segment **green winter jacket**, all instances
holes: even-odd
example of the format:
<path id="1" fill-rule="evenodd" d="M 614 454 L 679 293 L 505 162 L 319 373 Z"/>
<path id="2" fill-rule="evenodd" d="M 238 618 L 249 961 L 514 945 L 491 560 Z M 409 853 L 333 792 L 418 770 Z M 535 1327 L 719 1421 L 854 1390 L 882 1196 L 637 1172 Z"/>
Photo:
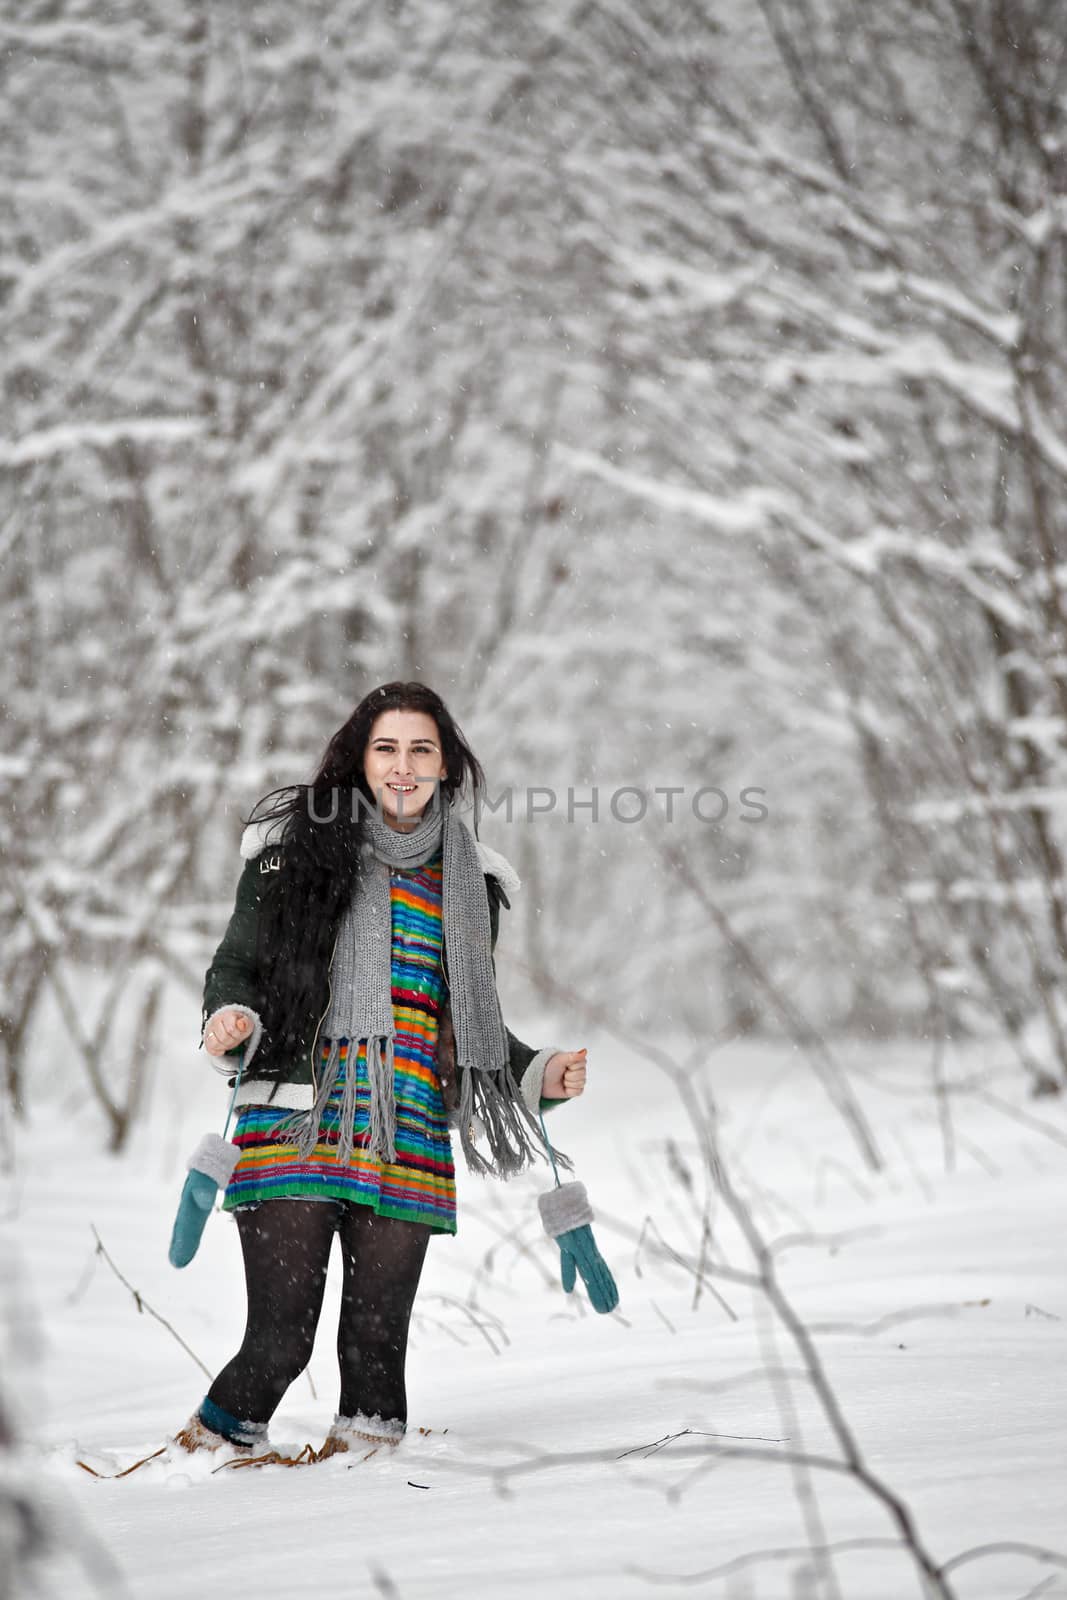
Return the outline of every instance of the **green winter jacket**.
<path id="1" fill-rule="evenodd" d="M 268 828 L 252 826 L 245 830 L 241 849 L 245 859 L 230 920 L 205 975 L 202 1015 L 201 1046 L 210 1019 L 221 1009 L 237 1008 L 249 1015 L 254 1030 L 246 1041 L 225 1053 L 234 1058 L 244 1048 L 246 1091 L 251 1082 L 263 1087 L 263 1098 L 284 1106 L 287 1100 L 282 1085 L 313 1085 L 312 1057 L 329 997 L 329 966 L 324 966 L 315 1009 L 310 1011 L 297 1050 L 286 1050 L 282 1058 L 263 1021 L 269 1008 L 259 977 L 259 909 L 269 874 L 285 870 L 284 846 L 264 843 Z M 553 1046 L 535 1050 L 506 1029 L 511 1069 L 529 1109 L 546 1111 L 564 1102 L 540 1094 L 546 1061 L 562 1047 Z M 483 866 L 489 907 L 492 950 L 497 944 L 500 904 L 511 907 L 500 878 L 513 873 L 505 859 L 476 841 Z"/>

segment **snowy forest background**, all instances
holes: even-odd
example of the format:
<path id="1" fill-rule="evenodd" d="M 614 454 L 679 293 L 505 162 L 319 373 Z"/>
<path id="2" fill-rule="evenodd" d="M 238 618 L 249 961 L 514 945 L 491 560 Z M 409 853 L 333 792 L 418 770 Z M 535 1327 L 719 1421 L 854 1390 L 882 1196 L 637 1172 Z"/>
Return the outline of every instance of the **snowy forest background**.
<path id="1" fill-rule="evenodd" d="M 5 1163 L 56 1072 L 112 1150 L 130 1146 L 159 1058 L 143 1041 L 176 1016 L 196 1050 L 202 973 L 232 904 L 240 820 L 266 790 L 310 776 L 329 736 L 374 683 L 417 677 L 442 692 L 487 770 L 490 789 L 600 790 L 602 816 L 485 817 L 481 831 L 523 877 L 499 963 L 505 998 L 523 1016 L 562 1002 L 618 1027 L 723 1042 L 762 1036 L 796 1045 L 826 1083 L 873 1167 L 876 1141 L 838 1073 L 845 1040 L 922 1040 L 936 1091 L 947 1040 L 994 1039 L 1027 1092 L 1056 1102 L 1067 1077 L 1067 901 L 1063 864 L 1067 766 L 1067 12 L 1060 0 L 719 0 L 464 5 L 435 0 L 223 5 L 10 0 L 0 8 L 0 540 L 4 715 L 0 727 L 0 1129 Z M 616 788 L 684 787 L 673 822 L 655 801 L 636 823 L 604 813 Z M 718 825 L 695 818 L 687 800 L 703 785 L 723 790 L 729 809 Z M 62 1068 L 33 1049 L 43 1026 L 65 1045 Z M 767 816 L 753 822 L 743 790 L 760 789 Z"/>

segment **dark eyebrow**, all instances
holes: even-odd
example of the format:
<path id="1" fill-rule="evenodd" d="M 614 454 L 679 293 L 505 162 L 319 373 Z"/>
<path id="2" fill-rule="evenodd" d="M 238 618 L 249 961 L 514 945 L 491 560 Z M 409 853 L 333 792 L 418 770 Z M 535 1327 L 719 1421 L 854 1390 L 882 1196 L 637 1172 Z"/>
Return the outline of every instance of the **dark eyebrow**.
<path id="1" fill-rule="evenodd" d="M 436 742 L 428 737 L 420 737 L 411 741 L 413 745 L 425 744 L 437 749 Z M 382 744 L 380 743 L 395 744 L 399 743 L 396 739 L 389 736 L 379 736 L 372 741 L 373 744 Z"/>

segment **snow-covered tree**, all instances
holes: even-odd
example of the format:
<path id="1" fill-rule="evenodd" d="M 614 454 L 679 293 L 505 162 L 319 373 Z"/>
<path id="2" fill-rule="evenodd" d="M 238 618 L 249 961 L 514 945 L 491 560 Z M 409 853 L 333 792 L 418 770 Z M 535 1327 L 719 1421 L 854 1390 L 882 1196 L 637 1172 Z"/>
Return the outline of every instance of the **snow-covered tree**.
<path id="1" fill-rule="evenodd" d="M 0 971 L 7 1094 L 24 1098 L 33 1018 L 52 1005 L 121 1145 L 144 1090 L 143 1039 L 169 982 L 193 997 L 232 885 L 237 819 L 263 790 L 308 773 L 327 736 L 374 681 L 419 676 L 445 693 L 498 785 L 550 785 L 560 799 L 552 818 L 485 825 L 529 880 L 512 918 L 501 974 L 526 999 L 560 979 L 632 1016 L 728 1030 L 775 1025 L 766 985 L 792 993 L 810 1025 L 1005 1029 L 1038 1082 L 1067 1067 L 1058 995 L 1067 951 L 1057 808 L 1063 758 L 1064 295 L 1059 29 L 1043 7 L 945 0 L 854 9 L 835 0 L 770 0 L 721 8 L 556 1 L 541 7 L 260 3 L 238 11 L 64 1 L 26 6 L 3 29 L 0 506 L 5 650 Z M 620 786 L 686 788 L 680 820 L 626 824 L 604 813 Z M 666 859 L 677 847 L 723 917 L 718 937 Z M 688 800 L 703 784 L 723 789 L 730 809 L 719 826 L 694 818 Z M 107 974 L 106 1005 L 85 1015 L 76 975 L 90 965 Z M 566 794 L 597 784 L 603 820 L 566 821 Z M 761 789 L 766 819 L 744 821 L 743 789 Z"/>

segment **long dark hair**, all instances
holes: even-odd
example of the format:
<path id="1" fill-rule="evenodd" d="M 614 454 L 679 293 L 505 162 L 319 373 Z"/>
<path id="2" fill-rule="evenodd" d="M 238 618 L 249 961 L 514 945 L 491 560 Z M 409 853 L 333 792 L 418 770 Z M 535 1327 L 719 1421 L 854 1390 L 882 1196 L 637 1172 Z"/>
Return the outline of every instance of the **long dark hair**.
<path id="1" fill-rule="evenodd" d="M 446 805 L 468 785 L 477 818 L 479 798 L 485 784 L 484 772 L 441 697 L 422 683 L 393 681 L 371 690 L 331 738 L 312 782 L 272 791 L 255 804 L 246 822 L 275 823 L 270 836 L 280 840 L 284 853 L 284 871 L 264 875 L 259 921 L 258 965 L 264 996 L 264 1032 L 278 1051 L 296 1050 L 312 1013 L 316 1022 L 327 1001 L 326 972 L 339 919 L 354 892 L 361 859 L 364 809 L 352 791 L 359 791 L 369 807 L 378 804 L 366 781 L 362 765 L 374 722 L 382 713 L 394 710 L 424 712 L 436 721 L 447 775 L 440 781 L 438 804 Z"/>

